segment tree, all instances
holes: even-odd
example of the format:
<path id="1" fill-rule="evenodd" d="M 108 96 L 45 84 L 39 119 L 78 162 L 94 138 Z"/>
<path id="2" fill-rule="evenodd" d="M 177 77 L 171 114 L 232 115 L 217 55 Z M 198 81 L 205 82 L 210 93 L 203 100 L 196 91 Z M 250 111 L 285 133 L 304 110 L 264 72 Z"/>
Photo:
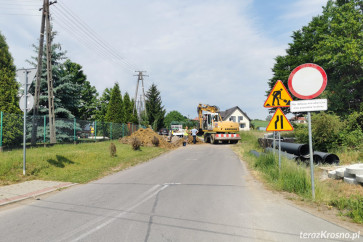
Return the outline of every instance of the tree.
<path id="1" fill-rule="evenodd" d="M 15 79 L 16 73 L 16 68 L 13 63 L 13 59 L 10 53 L 5 37 L 0 33 L 0 111 L 4 112 L 3 117 L 3 146 L 12 146 L 21 144 L 23 131 L 22 130 L 22 125 L 21 112 L 18 106 L 18 100 L 17 95 L 18 89 L 18 85 Z"/>
<path id="2" fill-rule="evenodd" d="M 18 106 L 18 100 L 17 95 L 18 89 L 18 85 L 15 79 L 16 73 L 16 68 L 13 62 L 13 59 L 9 51 L 9 48 L 7 44 L 4 36 L 0 33 L 0 94 L 1 92 L 0 99 L 0 111 L 8 113 L 19 113 L 21 112 Z"/>
<path id="3" fill-rule="evenodd" d="M 101 97 L 98 100 L 97 104 L 96 119 L 97 121 L 101 121 L 104 122 L 108 107 L 111 97 L 112 88 L 106 88 L 103 92 Z"/>
<path id="4" fill-rule="evenodd" d="M 137 123 L 137 117 L 136 113 L 133 112 L 134 103 L 133 100 L 130 100 L 130 97 L 128 93 L 126 92 L 123 99 L 123 103 L 125 111 L 125 122 Z"/>
<path id="5" fill-rule="evenodd" d="M 75 88 L 69 91 L 67 97 L 72 101 L 65 102 L 69 105 L 65 108 L 71 111 L 74 116 L 83 120 L 87 120 L 91 118 L 95 114 L 98 94 L 96 88 L 89 83 L 85 74 L 83 73 L 82 66 L 76 63 L 72 62 L 68 58 L 63 65 L 61 75 L 68 78 L 71 83 L 75 84 Z"/>
<path id="6" fill-rule="evenodd" d="M 147 92 L 146 97 L 147 98 L 146 103 L 147 116 L 148 118 L 149 124 L 151 124 L 154 130 L 158 130 L 163 127 L 164 122 L 165 112 L 166 112 L 163 105 L 162 107 L 162 100 L 161 102 L 160 92 L 155 84 L 152 84 L 152 85 Z"/>
<path id="7" fill-rule="evenodd" d="M 289 75 L 294 68 L 305 63 L 316 63 L 324 68 L 328 76 L 328 84 L 325 91 L 321 96 L 329 99 L 329 110 L 341 115 L 345 115 L 355 111 L 359 111 L 363 97 L 362 93 L 363 87 L 363 0 L 339 0 L 335 1 L 329 0 L 323 11 L 323 15 L 314 17 L 311 22 L 300 30 L 294 32 L 292 36 L 293 40 L 286 51 L 286 55 L 276 57 L 273 69 L 273 76 L 268 83 L 271 90 L 277 80 L 282 80 L 286 87 Z M 268 95 L 269 91 L 265 93 Z"/>
<path id="8" fill-rule="evenodd" d="M 109 122 L 118 123 L 124 123 L 124 117 L 125 117 L 124 113 L 124 108 L 122 100 L 121 92 L 118 83 L 115 83 L 114 87 L 112 89 L 111 94 L 110 101 L 107 108 L 107 112 L 106 114 L 105 121 Z"/>
<path id="9" fill-rule="evenodd" d="M 164 119 L 164 123 L 165 127 L 169 128 L 171 124 L 171 122 L 175 121 L 180 122 L 186 122 L 187 120 L 180 112 L 173 110 L 175 111 L 172 111 L 167 114 L 166 115 Z"/>
<path id="10" fill-rule="evenodd" d="M 272 117 L 272 115 L 268 115 L 266 118 L 266 121 L 271 121 Z"/>

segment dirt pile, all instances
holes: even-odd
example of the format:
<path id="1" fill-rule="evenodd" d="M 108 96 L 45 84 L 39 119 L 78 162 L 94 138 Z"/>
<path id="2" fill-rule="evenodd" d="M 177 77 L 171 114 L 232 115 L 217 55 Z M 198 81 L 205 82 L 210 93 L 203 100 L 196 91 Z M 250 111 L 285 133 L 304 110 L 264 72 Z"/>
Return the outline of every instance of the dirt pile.
<path id="1" fill-rule="evenodd" d="M 136 137 L 141 141 L 142 146 L 153 146 L 152 140 L 156 137 L 159 139 L 159 147 L 163 148 L 167 148 L 169 149 L 177 147 L 177 145 L 167 142 L 165 137 L 161 136 L 149 128 L 145 129 L 141 128 L 139 130 L 135 132 L 130 136 L 124 137 L 118 140 L 122 143 L 125 144 L 131 144 L 133 138 Z"/>
<path id="2" fill-rule="evenodd" d="M 174 136 L 170 142 L 167 141 L 167 137 L 166 136 L 162 136 L 153 131 L 153 130 L 149 128 L 145 129 L 141 128 L 138 131 L 134 132 L 131 136 L 127 136 L 120 139 L 118 141 L 124 144 L 131 144 L 134 137 L 137 137 L 141 142 L 142 146 L 153 146 L 152 140 L 156 137 L 159 139 L 159 147 L 164 148 L 170 149 L 182 146 L 185 139 Z M 193 138 L 190 134 L 188 137 L 188 144 L 193 144 Z M 197 143 L 202 143 L 204 142 L 200 141 L 197 137 Z"/>

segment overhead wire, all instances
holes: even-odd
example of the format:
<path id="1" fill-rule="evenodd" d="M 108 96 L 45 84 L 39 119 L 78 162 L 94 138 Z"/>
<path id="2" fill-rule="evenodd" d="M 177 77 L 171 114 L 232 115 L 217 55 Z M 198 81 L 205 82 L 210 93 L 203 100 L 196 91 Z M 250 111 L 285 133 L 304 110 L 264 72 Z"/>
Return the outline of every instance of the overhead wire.
<path id="1" fill-rule="evenodd" d="M 137 69 L 136 65 L 130 63 L 124 58 L 120 55 L 118 51 L 105 41 L 93 30 L 82 20 L 76 15 L 67 7 L 62 3 L 55 4 L 54 13 L 55 18 L 54 19 L 58 24 L 62 25 L 62 27 L 73 36 L 78 36 L 78 40 L 80 40 L 87 49 L 93 48 L 96 48 L 96 52 L 103 57 L 106 57 L 115 63 L 116 62 L 123 65 L 122 67 L 131 71 Z"/>
<path id="2" fill-rule="evenodd" d="M 83 29 L 91 34 L 95 40 L 107 49 L 111 50 L 111 53 L 119 58 L 126 64 L 133 68 L 136 68 L 136 66 L 128 62 L 125 58 L 121 56 L 117 50 L 104 40 L 88 25 L 79 17 L 68 7 L 63 3 L 60 3 L 59 6 L 70 16 L 77 22 L 78 22 Z"/>

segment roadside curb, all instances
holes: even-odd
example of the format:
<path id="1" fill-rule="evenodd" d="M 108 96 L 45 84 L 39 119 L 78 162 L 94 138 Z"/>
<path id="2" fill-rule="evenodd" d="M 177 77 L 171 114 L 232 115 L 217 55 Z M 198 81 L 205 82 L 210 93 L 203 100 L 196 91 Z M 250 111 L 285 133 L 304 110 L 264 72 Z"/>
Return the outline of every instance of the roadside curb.
<path id="1" fill-rule="evenodd" d="M 63 182 L 41 181 L 34 180 L 36 181 L 29 181 L 18 184 L 11 185 L 0 187 L 0 202 L 0 206 L 2 206 L 20 201 L 38 196 L 55 191 L 59 189 L 70 187 L 78 183 Z"/>

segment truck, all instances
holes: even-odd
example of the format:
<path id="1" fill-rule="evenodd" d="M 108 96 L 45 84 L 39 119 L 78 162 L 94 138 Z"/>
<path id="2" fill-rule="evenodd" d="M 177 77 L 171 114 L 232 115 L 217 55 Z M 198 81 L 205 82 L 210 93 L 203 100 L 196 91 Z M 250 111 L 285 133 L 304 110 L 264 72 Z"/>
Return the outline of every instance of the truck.
<path id="1" fill-rule="evenodd" d="M 214 144 L 222 143 L 226 143 L 235 144 L 241 139 L 239 133 L 239 127 L 238 123 L 230 121 L 223 121 L 219 112 L 219 107 L 206 104 L 199 104 L 197 108 L 199 123 L 199 134 L 204 134 L 204 142 Z"/>

